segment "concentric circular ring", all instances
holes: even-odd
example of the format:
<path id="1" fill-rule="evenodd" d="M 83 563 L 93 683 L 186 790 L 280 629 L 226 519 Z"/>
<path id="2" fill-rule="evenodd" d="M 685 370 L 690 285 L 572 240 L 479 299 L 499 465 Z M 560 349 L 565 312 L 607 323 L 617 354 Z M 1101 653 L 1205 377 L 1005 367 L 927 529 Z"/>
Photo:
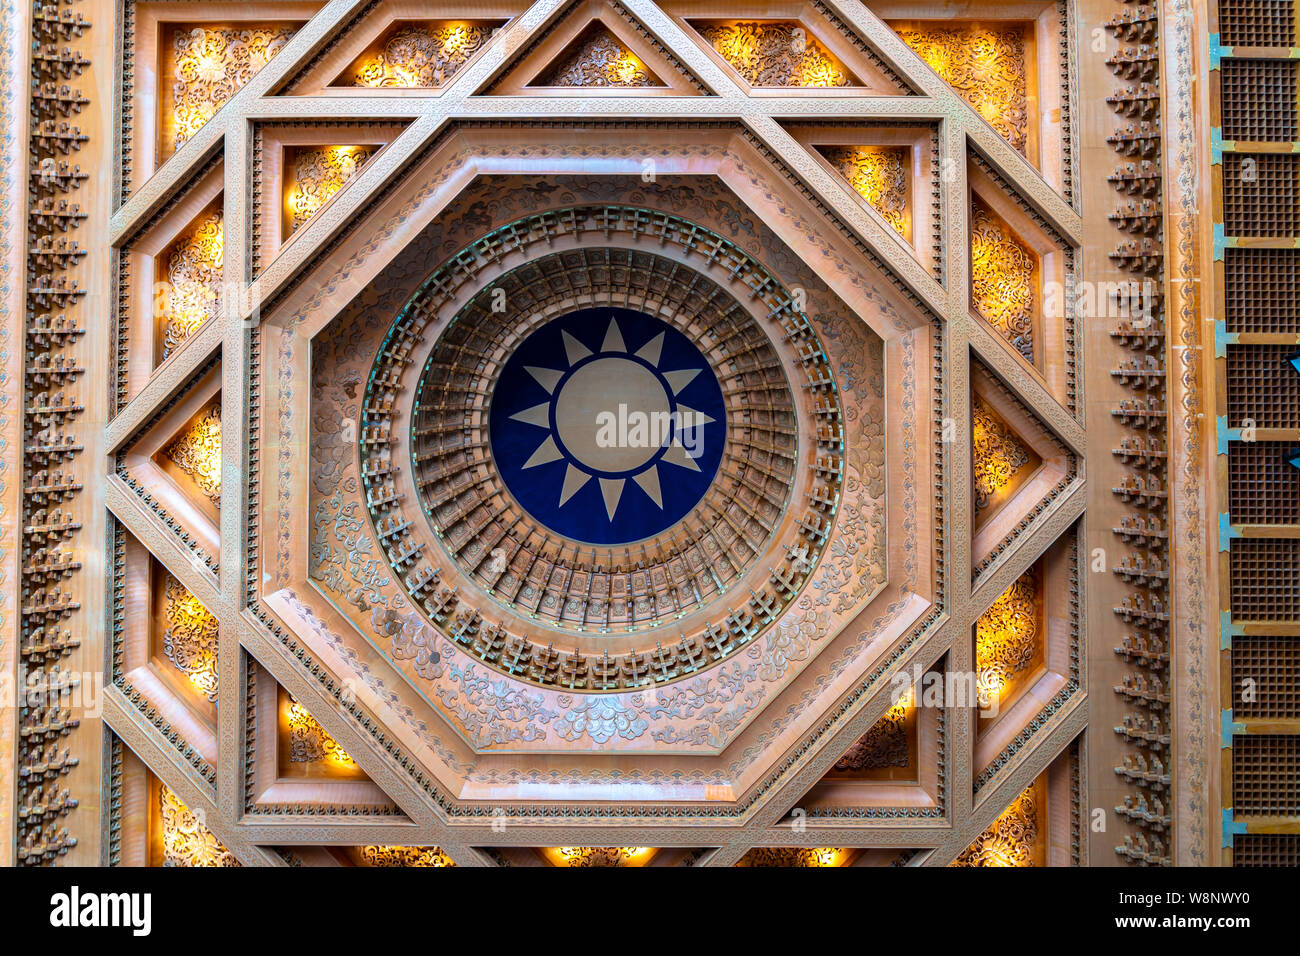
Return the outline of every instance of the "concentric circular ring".
<path id="1" fill-rule="evenodd" d="M 371 372 L 364 403 L 362 475 L 377 536 L 411 597 L 450 640 L 494 667 L 537 684 L 598 691 L 629 689 L 683 677 L 735 652 L 775 622 L 808 580 L 833 527 L 843 469 L 842 423 L 835 383 L 816 335 L 791 294 L 768 271 L 728 241 L 676 217 L 629 207 L 600 206 L 539 214 L 504 227 L 453 257 L 430 278 L 394 322 Z M 522 506 L 493 444 L 493 396 L 523 344 L 538 330 L 573 333 L 592 310 L 681 335 L 702 358 L 718 390 L 720 457 L 704 492 L 662 528 L 619 529 L 608 541 L 556 529 L 555 509 Z M 583 399 L 560 388 L 592 360 L 628 362 L 656 336 L 630 327 L 621 351 L 587 329 L 565 367 L 551 363 L 554 402 L 543 387 L 533 403 L 507 409 L 536 439 L 548 431 L 563 459 L 542 487 L 558 503 L 568 463 L 578 463 L 613 478 L 668 455 L 668 448 L 617 454 L 594 451 L 582 426 L 561 427 L 560 401 L 582 408 Z M 675 408 L 672 385 L 658 363 L 637 362 L 646 375 L 619 385 L 650 411 Z M 429 349 L 414 378 L 407 374 L 421 348 Z M 420 502 L 425 518 L 409 513 L 408 502 Z M 608 522 L 610 499 L 597 498 Z M 393 425 L 409 415 L 405 430 Z"/>

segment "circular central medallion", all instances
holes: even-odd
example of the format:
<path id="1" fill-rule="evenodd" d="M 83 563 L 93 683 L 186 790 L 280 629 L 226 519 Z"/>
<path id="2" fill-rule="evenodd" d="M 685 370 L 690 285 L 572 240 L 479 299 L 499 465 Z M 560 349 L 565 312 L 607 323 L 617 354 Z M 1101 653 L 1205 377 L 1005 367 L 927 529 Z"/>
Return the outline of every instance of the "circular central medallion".
<path id="1" fill-rule="evenodd" d="M 566 314 L 536 329 L 518 344 L 503 366 L 491 396 L 489 436 L 493 459 L 508 490 L 532 517 L 563 538 L 601 545 L 634 543 L 668 529 L 699 504 L 716 476 L 726 440 L 726 411 L 721 388 L 704 353 L 684 333 L 651 315 L 623 308 L 590 308 Z"/>

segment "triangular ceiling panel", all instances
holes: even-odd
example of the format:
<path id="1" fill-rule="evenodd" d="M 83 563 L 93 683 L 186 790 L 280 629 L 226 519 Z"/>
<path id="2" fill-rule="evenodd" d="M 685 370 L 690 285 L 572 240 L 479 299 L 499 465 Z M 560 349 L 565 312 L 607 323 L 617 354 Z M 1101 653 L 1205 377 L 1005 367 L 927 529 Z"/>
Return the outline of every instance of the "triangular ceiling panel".
<path id="1" fill-rule="evenodd" d="M 972 552 L 976 576 L 988 569 L 1013 535 L 1025 533 L 1038 519 L 1048 503 L 1061 494 L 1076 475 L 1076 457 L 1024 402 L 983 364 L 972 356 L 971 366 L 972 450 Z"/>
<path id="2" fill-rule="evenodd" d="M 190 378 L 188 383 L 114 452 L 116 474 L 126 487 L 190 552 L 195 563 L 215 575 L 220 557 L 221 449 L 221 362 L 218 350 Z"/>
<path id="3" fill-rule="evenodd" d="M 560 95 L 580 91 L 608 90 L 625 95 L 631 93 L 686 95 L 705 95 L 710 91 L 626 9 L 602 0 L 582 0 L 569 6 L 498 74 L 486 91 L 497 95 L 544 94 Z"/>
<path id="4" fill-rule="evenodd" d="M 685 3 L 667 3 L 668 12 L 681 16 L 696 33 L 700 42 L 742 85 L 755 89 L 798 89 L 837 90 L 894 95 L 910 95 L 915 91 L 878 51 L 823 5 L 793 5 L 783 8 L 780 16 L 755 16 L 752 6 L 747 10 L 741 5 L 726 7 L 705 17 L 698 17 L 698 6 Z"/>
<path id="5" fill-rule="evenodd" d="M 334 201 L 408 124 L 400 122 L 355 122 L 306 127 L 295 124 L 267 123 L 255 127 L 256 147 L 263 161 L 255 167 L 253 187 L 257 199 L 252 218 L 254 270 L 256 274 L 277 255 L 283 245 Z"/>
<path id="6" fill-rule="evenodd" d="M 445 87 L 490 46 L 500 29 L 514 16 L 526 9 L 526 3 L 504 3 L 475 8 L 441 8 L 434 17 L 410 0 L 378 0 L 366 7 L 365 12 L 340 29 L 303 68 L 285 80 L 275 92 L 285 95 L 337 94 L 348 89 L 371 93 L 386 90 L 437 90 Z"/>
<path id="7" fill-rule="evenodd" d="M 362 769 L 358 760 L 337 742 L 305 704 L 286 691 L 266 669 L 249 659 L 247 668 L 248 744 L 253 771 L 245 795 L 245 814 L 298 812 L 318 815 L 324 812 L 383 817 L 386 821 L 399 822 L 407 819 L 395 803 Z"/>

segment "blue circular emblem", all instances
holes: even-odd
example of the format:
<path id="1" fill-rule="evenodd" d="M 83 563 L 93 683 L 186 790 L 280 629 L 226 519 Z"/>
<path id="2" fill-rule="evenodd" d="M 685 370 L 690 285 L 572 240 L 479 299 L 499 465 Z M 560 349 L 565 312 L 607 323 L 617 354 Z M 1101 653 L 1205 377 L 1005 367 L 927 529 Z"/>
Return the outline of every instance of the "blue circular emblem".
<path id="1" fill-rule="evenodd" d="M 726 410 L 720 385 L 706 357 L 684 333 L 655 317 L 629 309 L 604 307 L 579 310 L 551 321 L 529 335 L 507 360 L 494 387 L 489 414 L 489 441 L 495 465 L 511 494 L 532 517 L 562 537 L 600 546 L 630 543 L 653 537 L 676 523 L 698 504 L 712 482 L 720 464 L 726 437 Z"/>

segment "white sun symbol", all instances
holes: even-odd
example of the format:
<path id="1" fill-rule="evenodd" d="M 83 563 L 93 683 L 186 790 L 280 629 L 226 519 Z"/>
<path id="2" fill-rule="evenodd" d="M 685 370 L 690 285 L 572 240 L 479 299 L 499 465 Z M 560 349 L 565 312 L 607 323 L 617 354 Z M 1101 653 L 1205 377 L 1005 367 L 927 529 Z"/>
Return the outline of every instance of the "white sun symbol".
<path id="1" fill-rule="evenodd" d="M 611 319 L 598 355 L 567 332 L 561 332 L 567 368 L 524 367 L 550 396 L 550 400 L 515 413 L 509 418 L 547 430 L 547 435 L 522 467 L 526 470 L 563 459 L 568 463 L 559 496 L 560 508 L 594 477 L 598 479 L 609 521 L 614 519 L 629 476 L 659 509 L 663 508 L 659 464 L 664 463 L 698 472 L 700 467 L 680 439 L 683 431 L 702 427 L 715 419 L 675 401 L 675 396 L 704 369 L 700 368 L 657 372 L 666 335 L 662 331 L 634 353 L 629 352 L 615 319 Z"/>

